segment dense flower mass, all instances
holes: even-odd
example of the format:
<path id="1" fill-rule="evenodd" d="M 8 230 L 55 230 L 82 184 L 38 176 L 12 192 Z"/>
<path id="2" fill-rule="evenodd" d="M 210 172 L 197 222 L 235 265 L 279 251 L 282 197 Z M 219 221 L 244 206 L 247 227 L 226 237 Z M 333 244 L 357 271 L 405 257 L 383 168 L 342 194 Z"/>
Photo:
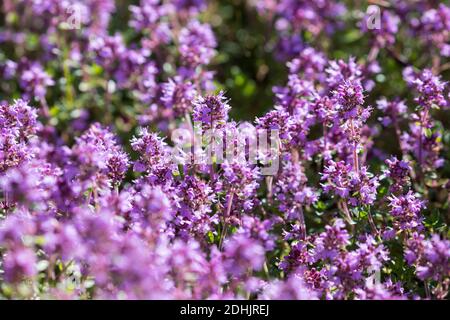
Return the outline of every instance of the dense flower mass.
<path id="1" fill-rule="evenodd" d="M 0 3 L 0 255 L 0 299 L 447 299 L 450 286 L 450 121 L 450 6 L 436 1 L 377 1 L 379 11 L 365 11 L 372 2 L 260 0 L 238 5 L 216 0 L 148 0 L 132 1 L 94 0 L 75 1 L 5 0 Z"/>

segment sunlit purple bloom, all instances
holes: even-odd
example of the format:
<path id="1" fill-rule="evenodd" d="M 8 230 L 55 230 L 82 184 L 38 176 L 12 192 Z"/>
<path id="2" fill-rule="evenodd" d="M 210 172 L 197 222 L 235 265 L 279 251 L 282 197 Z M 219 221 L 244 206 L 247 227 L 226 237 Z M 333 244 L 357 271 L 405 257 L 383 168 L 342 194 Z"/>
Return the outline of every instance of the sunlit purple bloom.
<path id="1" fill-rule="evenodd" d="M 351 165 L 346 165 L 343 161 L 338 162 L 330 161 L 326 167 L 322 175 L 322 180 L 325 181 L 324 185 L 324 191 L 327 192 L 333 191 L 336 195 L 349 200 L 350 204 L 355 205 L 359 203 L 364 204 L 372 204 L 376 199 L 376 190 L 379 185 L 378 178 L 367 171 L 367 167 L 362 167 L 358 174 L 351 170 Z"/>
<path id="2" fill-rule="evenodd" d="M 318 197 L 317 191 L 307 185 L 307 179 L 300 165 L 289 162 L 286 162 L 283 166 L 282 170 L 277 180 L 274 190 L 275 198 L 280 202 L 280 210 L 285 213 L 287 219 L 304 219 L 302 207 L 310 205 L 317 201 Z"/>
<path id="3" fill-rule="evenodd" d="M 317 238 L 314 243 L 313 256 L 316 261 L 318 259 L 323 260 L 330 259 L 332 260 L 338 256 L 340 250 L 346 247 L 349 243 L 350 237 L 348 233 L 345 229 L 345 225 L 343 221 L 337 218 L 333 225 L 327 225 L 324 232 L 320 234 Z"/>
<path id="4" fill-rule="evenodd" d="M 142 129 L 137 137 L 135 137 L 131 140 L 131 144 L 132 148 L 140 154 L 140 159 L 134 163 L 134 170 L 140 172 L 147 171 L 145 170 L 151 171 L 162 165 L 167 164 L 169 155 L 166 143 L 155 133 L 148 132 L 148 129 Z"/>
<path id="5" fill-rule="evenodd" d="M 231 107 L 229 106 L 228 101 L 222 91 L 217 95 L 208 95 L 203 97 L 201 96 L 197 97 L 193 103 L 194 107 L 193 114 L 193 120 L 199 122 L 204 130 L 218 129 L 223 127 L 225 123 L 228 119 L 228 113 Z"/>
<path id="6" fill-rule="evenodd" d="M 417 160 L 422 161 L 421 165 L 423 170 L 426 171 L 434 170 L 443 166 L 445 160 L 441 157 L 440 152 L 443 148 L 442 141 L 442 135 L 440 130 L 431 130 L 431 135 L 425 131 L 418 122 L 410 124 L 410 132 L 404 132 L 400 138 L 401 145 L 404 150 L 414 155 Z"/>
<path id="7" fill-rule="evenodd" d="M 338 113 L 339 111 L 340 115 L 346 119 L 353 118 L 357 115 L 357 110 L 364 102 L 363 88 L 360 83 L 352 81 L 345 81 L 338 86 L 336 91 L 333 93 L 335 98 L 339 104 Z"/>
<path id="8" fill-rule="evenodd" d="M 428 110 L 434 105 L 438 107 L 442 107 L 446 106 L 446 102 L 443 93 L 446 83 L 441 81 L 439 76 L 433 75 L 432 70 L 426 69 L 421 73 L 414 79 L 412 83 L 415 87 L 419 93 L 419 97 L 414 100 L 424 109 Z"/>
<path id="9" fill-rule="evenodd" d="M 292 276 L 284 281 L 279 281 L 271 283 L 266 287 L 264 289 L 261 299 L 266 300 L 317 300 L 319 297 L 318 293 L 313 290 L 309 289 L 304 283 L 301 278 L 296 276 Z"/>

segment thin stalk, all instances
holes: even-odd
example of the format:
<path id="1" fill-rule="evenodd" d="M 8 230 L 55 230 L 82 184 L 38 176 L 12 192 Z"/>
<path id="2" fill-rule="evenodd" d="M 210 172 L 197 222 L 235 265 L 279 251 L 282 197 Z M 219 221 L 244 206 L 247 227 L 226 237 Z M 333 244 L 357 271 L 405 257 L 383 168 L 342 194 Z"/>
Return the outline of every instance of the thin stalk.
<path id="1" fill-rule="evenodd" d="M 267 176 L 265 179 L 267 187 L 267 195 L 268 203 L 270 204 L 272 203 L 273 191 L 273 176 Z"/>
<path id="2" fill-rule="evenodd" d="M 87 205 L 89 206 L 91 202 L 92 194 L 92 190 L 90 191 L 89 192 L 87 196 Z"/>
<path id="3" fill-rule="evenodd" d="M 112 95 L 110 91 L 109 82 L 107 79 L 104 85 L 106 87 L 104 88 L 105 92 L 104 97 L 104 102 L 106 114 L 105 115 L 105 121 L 107 124 L 111 124 L 112 122 L 113 117 L 112 102 Z M 109 80 L 112 77 L 108 77 Z"/>
<path id="4" fill-rule="evenodd" d="M 423 133 L 425 121 L 427 120 L 428 116 L 428 110 L 424 110 L 423 114 L 421 115 L 420 124 L 419 146 L 418 155 L 418 162 L 419 166 L 418 167 L 419 179 L 421 182 L 423 175 L 422 165 L 423 161 Z"/>
<path id="5" fill-rule="evenodd" d="M 438 74 L 439 74 L 439 70 L 441 69 L 441 59 L 439 55 L 434 55 L 432 61 L 433 66 L 432 67 L 432 71 L 435 75 Z"/>
<path id="6" fill-rule="evenodd" d="M 379 53 L 379 47 L 375 45 L 376 46 L 372 46 L 372 47 L 368 55 L 367 61 L 368 60 L 370 62 L 374 61 L 377 57 Z"/>
<path id="7" fill-rule="evenodd" d="M 6 190 L 4 193 L 4 201 L 5 211 L 5 215 L 9 214 L 8 213 L 9 206 L 8 199 L 8 193 Z"/>
<path id="8" fill-rule="evenodd" d="M 396 134 L 399 145 L 400 150 L 402 153 L 402 155 L 407 153 L 403 150 L 403 146 L 401 142 L 401 132 L 397 119 L 395 119 L 393 123 L 394 123 L 395 132 Z"/>
<path id="9" fill-rule="evenodd" d="M 300 231 L 301 232 L 300 237 L 303 240 L 307 239 L 306 238 L 306 226 L 303 209 L 300 205 L 299 209 L 299 213 Z"/>
<path id="10" fill-rule="evenodd" d="M 425 292 L 426 294 L 427 299 L 431 299 L 431 294 L 428 281 L 424 281 Z"/>

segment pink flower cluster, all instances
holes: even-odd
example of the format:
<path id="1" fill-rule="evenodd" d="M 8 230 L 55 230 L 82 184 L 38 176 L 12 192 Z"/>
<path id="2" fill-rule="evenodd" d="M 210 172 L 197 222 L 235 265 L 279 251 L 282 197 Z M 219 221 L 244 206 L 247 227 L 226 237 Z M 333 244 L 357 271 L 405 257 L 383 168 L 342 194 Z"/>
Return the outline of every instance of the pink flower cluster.
<path id="1" fill-rule="evenodd" d="M 225 139 L 223 149 L 243 143 L 245 156 L 198 165 L 170 139 L 174 130 L 182 128 L 188 135 L 184 147 L 197 153 L 191 141 L 196 129 L 226 136 L 241 124 L 232 119 L 241 102 L 231 100 L 214 73 L 218 70 L 223 41 L 215 32 L 218 17 L 209 1 L 145 0 L 129 7 L 129 25 L 112 33 L 109 22 L 122 8 L 120 1 L 106 0 L 69 1 L 3 0 L 0 11 L 7 18 L 0 23 L 0 125 L 0 298 L 87 299 L 446 299 L 450 284 L 450 243 L 448 235 L 450 196 L 450 135 L 449 120 L 450 8 L 443 4 L 433 7 L 430 1 L 383 1 L 389 4 L 381 8 L 381 29 L 370 30 L 362 19 L 358 27 L 345 20 L 360 9 L 345 6 L 343 1 L 311 1 L 265 0 L 253 2 L 262 22 L 275 26 L 271 53 L 285 65 L 285 75 L 275 88 L 270 110 L 260 113 L 253 123 L 257 131 L 276 130 L 279 134 L 276 155 L 280 160 L 280 170 L 268 176 L 261 171 L 274 157 L 258 153 L 256 163 L 249 160 L 248 138 Z M 331 49 L 337 36 L 349 30 L 367 38 L 367 54 L 355 57 L 349 49 L 336 56 Z M 68 8 L 75 5 L 80 16 L 80 29 L 67 28 Z M 414 62 L 405 47 L 413 43 L 416 54 L 427 56 Z M 203 151 L 218 141 L 205 137 L 197 147 Z M 400 71 L 391 78 L 388 69 L 393 63 Z M 174 153 L 182 154 L 182 161 L 173 162 Z M 381 84 L 387 76 L 389 85 Z M 405 89 L 398 89 L 397 80 Z"/>

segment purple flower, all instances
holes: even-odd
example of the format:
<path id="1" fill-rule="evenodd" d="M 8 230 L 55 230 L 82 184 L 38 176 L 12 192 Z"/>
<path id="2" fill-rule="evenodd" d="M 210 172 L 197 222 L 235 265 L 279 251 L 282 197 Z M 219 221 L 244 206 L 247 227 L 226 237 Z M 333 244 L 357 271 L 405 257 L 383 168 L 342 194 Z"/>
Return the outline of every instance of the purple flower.
<path id="1" fill-rule="evenodd" d="M 439 76 L 434 76 L 431 70 L 425 69 L 413 80 L 412 84 L 420 94 L 415 100 L 421 107 L 428 111 L 432 106 L 443 107 L 447 105 L 446 101 L 443 95 L 443 93 L 446 83 L 441 81 Z"/>
<path id="2" fill-rule="evenodd" d="M 326 181 L 323 186 L 325 192 L 333 191 L 334 193 L 342 198 L 349 200 L 350 204 L 354 205 L 361 204 L 373 204 L 376 199 L 377 192 L 377 188 L 379 185 L 378 178 L 373 176 L 370 172 L 368 172 L 366 167 L 362 167 L 358 174 L 351 170 L 351 165 L 347 165 L 343 161 L 335 162 L 330 160 L 327 166 L 326 166 L 322 175 L 322 180 Z"/>
<path id="3" fill-rule="evenodd" d="M 317 97 L 313 104 L 312 108 L 316 114 L 318 121 L 322 122 L 325 127 L 331 126 L 335 122 L 340 120 L 338 116 L 338 111 L 334 100 L 326 96 L 322 97 Z"/>
<path id="4" fill-rule="evenodd" d="M 176 192 L 179 207 L 178 210 L 179 213 L 175 219 L 175 224 L 180 236 L 187 238 L 191 236 L 202 238 L 209 232 L 213 230 L 214 225 L 218 223 L 217 217 L 213 216 L 211 207 L 216 201 L 212 188 L 204 181 L 194 176 L 186 176 L 177 187 Z"/>
<path id="5" fill-rule="evenodd" d="M 441 55 L 445 57 L 450 57 L 450 48 L 448 44 L 449 40 L 449 36 L 448 31 L 450 28 L 450 7 L 440 2 L 438 8 L 432 8 L 424 12 L 422 16 L 420 22 L 420 32 L 422 33 L 423 39 L 437 47 L 440 51 Z"/>
<path id="6" fill-rule="evenodd" d="M 98 37 L 93 38 L 89 44 L 89 51 L 93 53 L 95 61 L 109 72 L 112 72 L 117 69 L 122 58 L 126 56 L 126 48 L 121 35 L 116 33 L 114 36 L 110 36 L 106 35 Z"/>
<path id="7" fill-rule="evenodd" d="M 26 139 L 35 133 L 38 127 L 36 110 L 28 105 L 28 103 L 20 99 L 15 101 L 10 105 L 4 104 L 0 104 L 0 125 L 2 133 L 10 132 L 18 137 L 19 139 L 24 140 Z"/>
<path id="8" fill-rule="evenodd" d="M 422 127 L 418 122 L 410 124 L 410 133 L 404 132 L 400 138 L 402 149 L 406 152 L 412 153 L 420 163 L 423 171 L 433 171 L 443 166 L 444 162 L 440 155 L 440 151 L 443 149 L 442 140 L 442 135 L 439 129 L 430 128 L 431 124 L 426 124 Z"/>
<path id="9" fill-rule="evenodd" d="M 360 65 L 356 63 L 354 58 L 352 56 L 348 61 L 348 63 L 342 60 L 332 61 L 329 62 L 329 66 L 326 70 L 328 76 L 326 81 L 330 89 L 330 91 L 337 90 L 339 85 L 346 81 L 350 82 L 349 85 L 354 84 L 358 85 L 358 82 L 362 80 L 362 69 Z"/>
<path id="10" fill-rule="evenodd" d="M 128 167 L 128 157 L 117 144 L 114 135 L 108 130 L 102 127 L 97 123 L 91 126 L 82 136 L 76 139 L 76 143 L 72 149 L 73 154 L 76 163 L 80 165 L 78 175 L 79 178 L 85 181 L 92 179 L 96 180 L 97 186 L 110 179 L 116 185 L 122 180 Z"/>
<path id="11" fill-rule="evenodd" d="M 130 17 L 120 25 L 110 22 L 119 0 L 6 0 L 1 2 L 0 51 L 0 178 L 0 299 L 385 299 L 446 299 L 450 288 L 449 245 L 445 212 L 448 208 L 450 184 L 447 180 L 448 135 L 446 114 L 450 96 L 446 80 L 450 50 L 450 7 L 431 1 L 393 1 L 381 13 L 381 28 L 368 30 L 371 15 L 362 16 L 360 28 L 370 34 L 366 39 L 347 20 L 360 9 L 350 4 L 348 9 L 339 1 L 272 0 L 250 1 L 259 14 L 253 27 L 266 25 L 267 35 L 237 32 L 236 38 L 245 45 L 244 61 L 230 45 L 235 25 L 226 26 L 230 17 L 205 0 L 138 0 L 117 7 L 119 17 Z M 238 105 L 250 102 L 272 84 L 273 101 L 259 101 L 254 123 L 231 120 L 229 101 L 220 89 L 233 83 L 219 84 L 228 73 L 222 69 L 239 61 L 252 62 L 245 69 L 255 76 L 256 91 L 237 80 L 232 91 Z M 358 57 L 349 57 L 344 47 L 353 47 L 368 44 Z M 33 108 L 27 101 L 36 101 L 43 110 Z M 405 83 L 394 83 L 402 73 Z M 392 65 L 406 66 L 400 73 Z M 366 103 L 376 102 L 376 111 Z"/>
<path id="12" fill-rule="evenodd" d="M 48 86 L 53 86 L 54 82 L 48 74 L 44 70 L 42 66 L 37 62 L 30 62 L 26 61 L 20 64 L 20 78 L 19 80 L 20 86 L 25 93 L 25 99 L 35 99 L 40 100 L 44 99 L 46 94 L 46 90 Z"/>
<path id="13" fill-rule="evenodd" d="M 158 137 L 157 133 L 151 133 L 146 129 L 142 129 L 139 134 L 138 137 L 134 137 L 131 141 L 131 145 L 134 151 L 138 152 L 140 155 L 140 159 L 134 163 L 134 170 L 138 172 L 148 171 L 151 172 L 167 165 L 169 161 L 169 156 L 168 149 L 167 145 L 162 138 Z"/>
<path id="14" fill-rule="evenodd" d="M 31 241 L 25 242 L 25 238 L 34 236 L 36 229 L 36 225 L 31 216 L 26 211 L 20 211 L 15 214 L 7 217 L 0 225 L 0 243 L 3 250 L 3 259 L 2 268 L 4 271 L 4 277 L 7 282 L 12 283 L 19 283 L 26 278 L 35 276 L 37 273 L 37 259 L 36 252 L 33 250 Z"/>
<path id="15" fill-rule="evenodd" d="M 361 27 L 362 31 L 367 32 L 373 33 L 375 40 L 376 45 L 382 48 L 388 45 L 393 45 L 395 42 L 396 34 L 398 33 L 401 20 L 399 16 L 392 12 L 387 10 L 381 10 L 380 23 L 380 27 L 378 28 L 368 29 L 370 21 L 367 20 L 372 16 L 367 14 L 361 22 Z"/>
<path id="16" fill-rule="evenodd" d="M 151 186 L 147 184 L 142 184 L 134 193 L 131 202 L 132 209 L 131 210 L 131 218 L 135 224 L 139 224 L 143 228 L 142 232 L 145 233 L 147 238 L 154 239 L 157 235 L 154 233 L 163 232 L 167 229 L 167 225 L 173 216 L 172 204 L 166 193 L 162 190 L 160 186 Z M 147 235 L 148 231 L 151 233 Z M 150 230 L 145 230 L 147 228 Z"/>
<path id="17" fill-rule="evenodd" d="M 406 117 L 407 107 L 403 101 L 387 101 L 385 97 L 377 101 L 377 107 L 383 114 L 379 119 L 383 125 L 383 126 L 398 125 L 398 121 Z"/>
<path id="18" fill-rule="evenodd" d="M 129 159 L 127 154 L 119 150 L 111 154 L 108 159 L 107 164 L 107 173 L 113 184 L 114 185 L 118 185 L 123 179 L 129 166 Z"/>
<path id="19" fill-rule="evenodd" d="M 319 294 L 313 290 L 308 287 L 301 278 L 296 276 L 292 276 L 284 281 L 277 281 L 270 283 L 265 287 L 261 297 L 262 300 L 315 300 L 319 299 Z"/>
<path id="20" fill-rule="evenodd" d="M 262 117 L 256 119 L 256 125 L 257 129 L 272 130 L 277 130 L 279 135 L 281 139 L 288 139 L 289 129 L 287 125 L 289 117 L 289 113 L 284 110 L 284 109 L 280 107 L 276 107 L 275 110 L 270 111 Z"/>
<path id="21" fill-rule="evenodd" d="M 409 265 L 417 264 L 423 254 L 425 241 L 425 237 L 422 233 L 413 232 L 407 240 L 405 245 L 404 256 L 405 259 Z"/>
<path id="22" fill-rule="evenodd" d="M 263 246 L 257 241 L 246 237 L 242 234 L 239 233 L 235 235 L 225 243 L 225 250 L 224 254 L 225 258 L 224 265 L 225 263 L 225 268 L 232 276 L 237 277 L 245 276 L 249 269 L 257 271 L 262 269 L 265 257 L 265 252 Z"/>
<path id="23" fill-rule="evenodd" d="M 365 242 L 361 241 L 358 245 L 358 249 L 356 251 L 358 255 L 359 265 L 363 270 L 367 270 L 371 272 L 375 271 L 380 270 L 384 262 L 389 261 L 389 253 L 383 244 L 378 244 L 376 240 L 370 235 L 368 235 L 365 240 Z"/>
<path id="24" fill-rule="evenodd" d="M 0 75 L 1 75 L 5 78 L 3 79 L 9 80 L 13 78 L 17 71 L 17 67 L 18 67 L 17 63 L 11 60 L 8 60 L 0 62 Z"/>
<path id="25" fill-rule="evenodd" d="M 401 292 L 397 292 L 384 283 L 375 283 L 369 282 L 364 289 L 360 288 L 356 289 L 357 299 L 362 300 L 405 300 L 406 298 Z"/>
<path id="26" fill-rule="evenodd" d="M 438 234 L 434 234 L 430 240 L 425 241 L 424 246 L 422 260 L 418 263 L 417 270 L 417 276 L 422 280 L 428 279 L 432 279 L 436 281 L 450 277 L 450 241 L 443 239 L 442 240 Z"/>
<path id="27" fill-rule="evenodd" d="M 202 11 L 206 8 L 206 4 L 205 0 L 173 0 L 172 2 L 175 7 L 176 10 L 185 11 L 186 11 L 192 14 Z"/>
<path id="28" fill-rule="evenodd" d="M 317 51 L 311 47 L 307 47 L 302 50 L 297 58 L 294 59 L 287 64 L 289 68 L 289 74 L 295 74 L 302 73 L 307 79 L 312 80 L 316 80 L 322 81 L 324 77 L 324 73 L 325 67 L 328 61 L 323 53 Z"/>
<path id="29" fill-rule="evenodd" d="M 399 160 L 394 156 L 389 159 L 386 159 L 385 163 L 388 165 L 388 169 L 384 172 L 388 177 L 392 179 L 394 183 L 391 187 L 392 192 L 400 191 L 406 186 L 408 186 L 409 182 L 409 175 L 412 169 L 408 161 Z"/>
<path id="30" fill-rule="evenodd" d="M 8 168 L 15 167 L 26 160 L 30 160 L 33 156 L 32 146 L 29 142 L 40 126 L 37 122 L 37 117 L 35 109 L 31 108 L 27 103 L 22 100 L 16 100 L 13 105 L 4 104 L 0 104 L 0 173 L 5 172 Z"/>
<path id="31" fill-rule="evenodd" d="M 345 81 L 337 87 L 337 90 L 333 92 L 334 97 L 339 104 L 338 111 L 343 118 L 347 119 L 354 118 L 358 112 L 358 108 L 363 105 L 364 101 L 363 89 L 360 83 L 355 81 L 347 81 L 343 80 Z"/>
<path id="32" fill-rule="evenodd" d="M 297 74 L 289 74 L 287 83 L 285 87 L 274 87 L 273 90 L 276 95 L 276 105 L 279 105 L 285 109 L 290 114 L 297 114 L 304 115 L 308 112 L 308 108 L 310 104 L 308 100 L 312 99 L 313 95 L 315 92 L 313 82 L 305 79 Z"/>
<path id="33" fill-rule="evenodd" d="M 272 234 L 270 232 L 274 224 L 272 220 L 268 219 L 266 220 L 262 220 L 257 217 L 254 217 L 246 215 L 242 217 L 241 224 L 241 228 L 238 232 L 243 233 L 247 238 L 251 238 L 255 239 L 259 241 L 263 244 L 266 251 L 274 250 L 275 245 L 275 236 Z"/>
<path id="34" fill-rule="evenodd" d="M 167 109 L 172 109 L 175 116 L 183 116 L 192 110 L 193 101 L 197 93 L 192 83 L 188 81 L 184 83 L 180 77 L 176 77 L 175 79 L 171 79 L 167 82 L 162 84 L 162 95 L 161 100 L 164 104 Z"/>
<path id="35" fill-rule="evenodd" d="M 297 271 L 299 267 L 303 267 L 307 266 L 310 262 L 312 258 L 305 242 L 301 241 L 296 243 L 291 246 L 289 254 L 285 256 L 279 265 L 279 268 L 288 274 Z"/>
<path id="36" fill-rule="evenodd" d="M 173 274 L 174 281 L 179 285 L 183 284 L 187 288 L 189 283 L 194 283 L 207 272 L 207 262 L 203 253 L 198 243 L 194 241 L 185 242 L 177 239 L 170 248 L 170 254 L 167 261 L 171 269 L 171 273 Z"/>
<path id="37" fill-rule="evenodd" d="M 249 211 L 254 208 L 255 204 L 257 203 L 256 194 L 259 185 L 260 173 L 258 168 L 245 163 L 241 163 L 236 160 L 232 162 L 225 161 L 221 166 L 223 173 L 223 179 L 222 190 L 227 191 L 227 203 L 231 201 L 231 213 L 237 214 L 242 211 Z"/>
<path id="38" fill-rule="evenodd" d="M 286 162 L 283 166 L 281 173 L 278 177 L 274 191 L 275 198 L 279 201 L 280 210 L 286 214 L 286 219 L 299 219 L 304 220 L 302 207 L 310 205 L 317 201 L 318 197 L 317 191 L 307 185 L 307 179 L 300 165 L 290 162 Z"/>
<path id="39" fill-rule="evenodd" d="M 11 251 L 5 255 L 3 263 L 4 275 L 6 281 L 12 283 L 17 283 L 27 277 L 33 277 L 37 272 L 36 266 L 37 264 L 37 260 L 36 255 L 34 251 L 28 248 L 19 248 L 16 250 Z"/>
<path id="40" fill-rule="evenodd" d="M 314 244 L 314 249 L 312 249 L 312 255 L 314 260 L 332 260 L 336 258 L 341 250 L 345 249 L 345 248 L 349 243 L 350 237 L 348 233 L 345 229 L 345 223 L 340 219 L 336 219 L 332 225 L 327 225 L 324 232 L 323 232 L 315 239 Z"/>
<path id="41" fill-rule="evenodd" d="M 130 10 L 132 14 L 132 17 L 129 25 L 137 30 L 143 30 L 157 26 L 159 20 L 166 12 L 166 7 L 161 5 L 161 0 L 141 0 L 139 6 L 131 5 Z"/>

